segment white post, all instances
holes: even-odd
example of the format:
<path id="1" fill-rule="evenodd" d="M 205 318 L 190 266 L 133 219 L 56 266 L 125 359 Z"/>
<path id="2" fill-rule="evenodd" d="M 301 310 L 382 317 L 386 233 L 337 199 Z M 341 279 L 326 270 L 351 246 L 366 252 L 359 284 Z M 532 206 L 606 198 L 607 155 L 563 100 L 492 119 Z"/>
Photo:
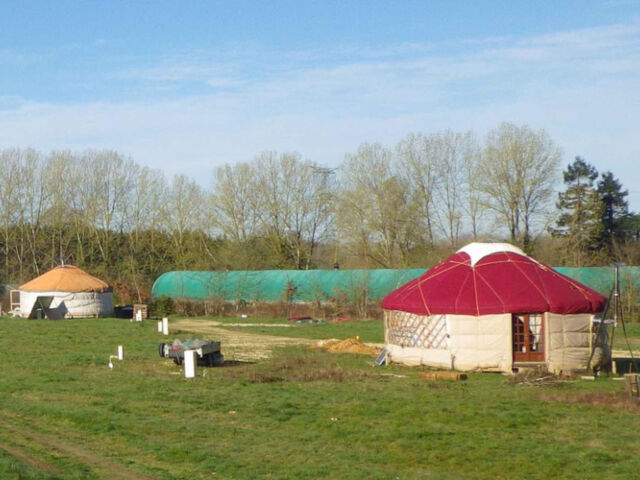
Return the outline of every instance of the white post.
<path id="1" fill-rule="evenodd" d="M 118 360 L 123 360 L 124 358 L 124 350 L 122 345 L 119 345 L 118 348 Z"/>
<path id="2" fill-rule="evenodd" d="M 196 354 L 195 350 L 184 350 L 184 368 L 185 378 L 194 378 L 196 373 Z"/>
<path id="3" fill-rule="evenodd" d="M 163 332 L 162 321 L 158 321 L 157 324 L 157 330 L 160 334 L 161 333 Z"/>
<path id="4" fill-rule="evenodd" d="M 139 309 L 136 313 L 136 321 L 138 322 L 142 322 L 142 311 L 140 310 Z"/>
<path id="5" fill-rule="evenodd" d="M 167 335 L 169 334 L 168 319 L 169 318 L 165 317 L 162 320 L 162 331 L 163 335 Z"/>

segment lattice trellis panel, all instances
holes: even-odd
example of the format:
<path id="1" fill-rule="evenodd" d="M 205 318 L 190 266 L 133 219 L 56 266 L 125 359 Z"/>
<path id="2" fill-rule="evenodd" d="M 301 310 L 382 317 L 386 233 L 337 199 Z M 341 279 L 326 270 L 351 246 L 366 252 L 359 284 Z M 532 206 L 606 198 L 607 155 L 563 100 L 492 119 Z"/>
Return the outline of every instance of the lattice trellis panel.
<path id="1" fill-rule="evenodd" d="M 422 316 L 410 313 L 397 311 L 385 311 L 385 317 L 387 332 L 387 339 L 389 343 L 404 347 L 413 347 L 429 349 L 442 349 L 447 348 L 447 337 L 445 315 Z"/>

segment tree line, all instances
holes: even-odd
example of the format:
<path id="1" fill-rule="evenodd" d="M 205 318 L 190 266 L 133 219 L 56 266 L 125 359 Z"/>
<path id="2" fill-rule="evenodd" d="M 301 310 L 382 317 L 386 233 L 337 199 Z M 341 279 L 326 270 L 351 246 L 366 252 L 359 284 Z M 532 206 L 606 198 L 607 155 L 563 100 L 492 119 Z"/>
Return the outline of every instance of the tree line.
<path id="1" fill-rule="evenodd" d="M 468 241 L 490 239 L 511 241 L 553 265 L 597 265 L 620 259 L 635 263 L 638 249 L 638 217 L 627 209 L 626 192 L 610 171 L 601 174 L 579 156 L 563 173 L 565 188 L 559 195 L 553 191 L 560 181 L 561 150 L 545 131 L 504 123 L 481 139 L 471 132 L 412 133 L 393 146 L 365 142 L 334 169 L 303 158 L 300 154 L 265 151 L 249 161 L 216 168 L 209 182 L 199 183 L 181 174 L 168 179 L 162 171 L 142 165 L 112 150 L 38 152 L 31 149 L 0 149 L 0 283 L 20 283 L 64 262 L 76 264 L 112 283 L 123 300 L 145 299 L 155 278 L 167 270 L 304 269 L 315 268 L 406 268 L 431 266 Z"/>

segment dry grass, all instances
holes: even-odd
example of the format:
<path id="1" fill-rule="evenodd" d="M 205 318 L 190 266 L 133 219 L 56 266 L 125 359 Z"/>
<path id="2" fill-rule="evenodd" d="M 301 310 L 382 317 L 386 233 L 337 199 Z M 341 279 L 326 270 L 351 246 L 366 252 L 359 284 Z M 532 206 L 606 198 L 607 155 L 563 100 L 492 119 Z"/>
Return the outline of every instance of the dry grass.
<path id="1" fill-rule="evenodd" d="M 281 358 L 259 365 L 252 365 L 242 369 L 235 369 L 229 372 L 229 377 L 238 378 L 254 383 L 298 382 L 302 383 L 319 381 L 342 382 L 360 379 L 371 376 L 364 371 L 347 368 L 328 358 L 319 358 L 315 356 L 308 356 L 303 353 L 295 356 Z"/>
<path id="2" fill-rule="evenodd" d="M 614 393 L 597 391 L 593 392 L 574 392 L 561 392 L 556 391 L 541 393 L 538 397 L 541 401 L 553 403 L 565 403 L 578 404 L 617 409 L 628 411 L 636 411 L 640 410 L 640 399 L 632 397 L 624 393 Z"/>

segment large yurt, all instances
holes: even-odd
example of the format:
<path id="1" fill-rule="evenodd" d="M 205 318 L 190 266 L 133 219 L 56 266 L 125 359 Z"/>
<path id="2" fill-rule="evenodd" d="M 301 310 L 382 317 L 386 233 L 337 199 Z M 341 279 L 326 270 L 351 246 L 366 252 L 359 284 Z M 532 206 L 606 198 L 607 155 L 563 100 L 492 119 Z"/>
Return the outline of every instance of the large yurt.
<path id="1" fill-rule="evenodd" d="M 27 318 L 47 317 L 52 319 L 96 317 L 105 317 L 113 314 L 113 306 L 112 291 L 108 284 L 77 267 L 70 265 L 61 265 L 20 286 L 20 316 Z"/>
<path id="2" fill-rule="evenodd" d="M 587 368 L 590 358 L 593 364 L 607 357 L 606 342 L 595 334 L 594 317 L 605 309 L 606 298 L 597 292 L 535 260 L 513 245 L 502 243 L 471 243 L 425 273 L 386 296 L 383 301 L 386 349 L 390 361 L 410 365 L 422 365 L 467 371 L 476 370 L 512 372 L 527 367 L 543 367 L 555 373 Z"/>

